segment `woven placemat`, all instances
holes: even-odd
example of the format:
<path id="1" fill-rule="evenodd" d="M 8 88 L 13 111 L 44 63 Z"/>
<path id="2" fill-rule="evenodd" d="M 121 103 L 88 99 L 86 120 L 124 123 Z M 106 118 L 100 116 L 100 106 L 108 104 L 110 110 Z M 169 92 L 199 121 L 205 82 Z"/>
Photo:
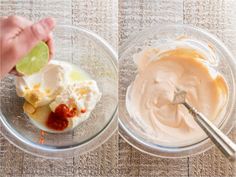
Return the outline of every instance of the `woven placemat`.
<path id="1" fill-rule="evenodd" d="M 118 148 L 118 136 L 117 131 L 109 140 L 100 147 L 93 151 L 84 155 L 64 160 L 48 160 L 36 157 L 25 153 L 12 145 L 0 135 L 0 177 L 54 177 L 95 176 L 107 176 L 111 177 L 116 176 L 117 172 Z M 51 16 L 55 18 L 58 24 L 62 24 L 80 26 L 91 30 L 100 35 L 111 44 L 113 48 L 117 50 L 117 40 L 118 26 L 117 19 L 118 10 L 117 12 L 118 2 L 114 0 L 99 1 L 91 0 L 36 0 L 0 0 L 0 16 L 17 15 L 24 16 L 34 21 L 35 21 L 46 16 Z"/>
<path id="2" fill-rule="evenodd" d="M 120 1 L 119 6 L 119 47 L 123 44 L 125 40 L 135 33 L 146 28 L 163 24 L 189 24 L 203 28 L 218 36 L 231 50 L 236 56 L 236 1 L 230 0 L 207 1 L 185 0 L 146 0 L 142 1 L 132 0 L 127 1 Z M 121 138 L 119 138 L 119 159 L 118 163 L 119 169 L 119 176 L 123 176 L 128 177 L 133 176 L 152 177 L 156 176 L 161 177 L 169 176 L 170 177 L 178 177 L 185 176 L 193 177 L 204 176 L 202 177 L 210 176 L 219 177 L 217 176 L 236 177 L 236 164 L 230 163 L 221 153 L 216 147 L 204 153 L 191 158 L 173 159 L 166 159 L 155 157 L 142 153 L 129 145 Z M 236 126 L 231 132 L 230 137 L 236 141 Z"/>
<path id="3" fill-rule="evenodd" d="M 31 0 L 0 0 L 0 15 L 9 15 L 16 14 L 25 16 L 33 20 L 37 20 L 45 16 L 52 16 L 56 18 L 60 24 L 71 24 L 84 27 L 92 30 L 102 36 L 117 50 L 118 38 L 120 46 L 132 34 L 150 26 L 169 23 L 190 24 L 206 29 L 215 34 L 236 54 L 236 1 L 232 0 L 203 1 L 187 0 L 137 0 L 119 1 L 119 7 L 117 0 L 107 0 L 103 1 L 89 0 L 39 0 L 35 1 Z M 97 149 L 87 154 L 77 157 L 64 160 L 47 160 L 29 155 L 9 144 L 9 142 L 0 135 L 0 176 L 19 177 L 31 177 L 36 176 L 40 177 L 85 176 L 123 176 L 127 177 L 132 176 L 174 176 L 178 177 L 183 176 L 223 176 L 236 177 L 236 165 L 227 161 L 219 151 L 215 148 L 197 156 L 189 158 L 177 159 L 164 159 L 150 156 L 139 151 L 130 146 L 122 139 L 116 133 L 103 145 Z M 230 137 L 236 141 L 236 126 L 230 134 Z M 119 18 L 116 17 L 119 9 Z"/>

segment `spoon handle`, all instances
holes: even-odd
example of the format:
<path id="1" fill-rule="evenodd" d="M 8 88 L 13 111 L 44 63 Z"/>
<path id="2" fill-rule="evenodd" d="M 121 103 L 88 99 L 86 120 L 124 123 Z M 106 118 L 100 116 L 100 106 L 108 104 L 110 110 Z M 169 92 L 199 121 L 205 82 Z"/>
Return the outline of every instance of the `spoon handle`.
<path id="1" fill-rule="evenodd" d="M 205 132 L 210 138 L 213 142 L 221 151 L 229 160 L 235 161 L 236 159 L 236 144 L 231 140 L 219 129 L 211 122 L 201 113 L 196 110 L 196 109 L 186 102 L 185 102 L 183 103 L 182 103 L 189 111 L 193 116 L 198 124 L 202 127 Z"/>

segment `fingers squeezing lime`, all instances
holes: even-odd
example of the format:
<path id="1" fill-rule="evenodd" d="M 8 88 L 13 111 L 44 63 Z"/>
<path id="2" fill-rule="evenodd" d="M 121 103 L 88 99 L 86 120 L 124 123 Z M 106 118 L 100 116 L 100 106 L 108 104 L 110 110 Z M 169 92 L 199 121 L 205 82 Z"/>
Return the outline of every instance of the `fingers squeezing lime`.
<path id="1" fill-rule="evenodd" d="M 31 75 L 35 73 L 40 71 L 48 62 L 49 56 L 49 49 L 46 43 L 41 41 L 31 50 L 31 51 L 16 64 L 16 69 L 20 74 L 27 75 Z"/>

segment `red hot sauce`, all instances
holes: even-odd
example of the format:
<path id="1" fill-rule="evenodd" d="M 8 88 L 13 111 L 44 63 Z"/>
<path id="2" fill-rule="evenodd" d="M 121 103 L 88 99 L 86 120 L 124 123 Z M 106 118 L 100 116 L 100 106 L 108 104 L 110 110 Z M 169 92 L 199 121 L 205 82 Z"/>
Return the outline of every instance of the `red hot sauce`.
<path id="1" fill-rule="evenodd" d="M 75 116 L 77 112 L 77 110 L 78 109 L 74 108 L 70 110 L 65 104 L 60 104 L 60 105 L 56 107 L 55 112 L 52 112 L 50 113 L 47 121 L 46 124 L 49 128 L 60 131 L 64 130 L 68 125 L 69 123 L 67 119 L 67 118 L 71 118 Z"/>

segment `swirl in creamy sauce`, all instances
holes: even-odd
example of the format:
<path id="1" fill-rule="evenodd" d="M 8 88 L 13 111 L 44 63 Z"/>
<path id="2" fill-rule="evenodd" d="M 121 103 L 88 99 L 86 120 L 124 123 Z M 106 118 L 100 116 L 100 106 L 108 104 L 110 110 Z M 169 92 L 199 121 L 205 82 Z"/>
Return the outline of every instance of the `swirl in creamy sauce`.
<path id="1" fill-rule="evenodd" d="M 129 113 L 145 131 L 145 132 L 150 138 L 167 145 L 189 144 L 189 142 L 195 142 L 203 133 L 200 128 L 186 109 L 181 105 L 174 105 L 172 102 L 176 88 L 176 87 L 187 92 L 186 98 L 190 104 L 197 108 L 201 112 L 210 120 L 214 122 L 221 114 L 226 105 L 228 97 L 228 87 L 223 77 L 207 65 L 205 57 L 195 50 L 188 48 L 178 48 L 160 53 L 158 49 L 151 48 L 143 51 L 134 58 L 138 68 L 138 73 L 134 81 L 129 87 L 127 91 L 126 104 Z"/>

